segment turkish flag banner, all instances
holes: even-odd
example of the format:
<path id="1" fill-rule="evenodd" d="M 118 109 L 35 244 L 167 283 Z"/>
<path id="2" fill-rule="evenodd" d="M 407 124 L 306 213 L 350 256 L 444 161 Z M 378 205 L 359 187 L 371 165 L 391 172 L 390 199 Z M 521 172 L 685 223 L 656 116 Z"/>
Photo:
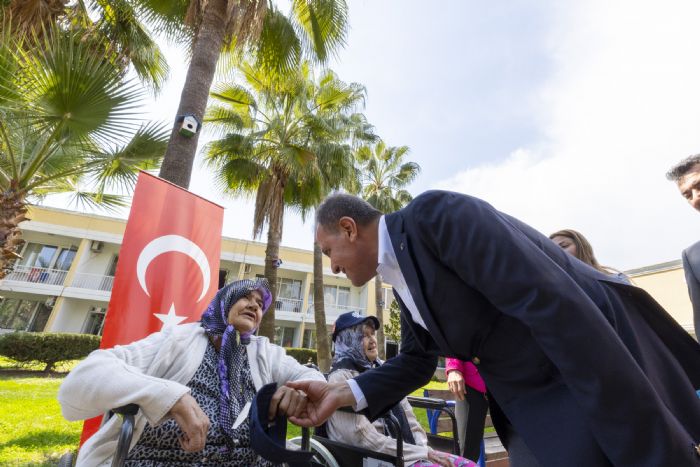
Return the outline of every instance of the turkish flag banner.
<path id="1" fill-rule="evenodd" d="M 142 171 L 138 178 L 119 256 L 111 298 L 105 320 L 100 348 L 109 348 L 134 342 L 166 327 L 197 321 L 217 291 L 223 219 L 223 208 L 173 184 Z M 101 417 L 85 421 L 81 443 L 98 429 Z"/>

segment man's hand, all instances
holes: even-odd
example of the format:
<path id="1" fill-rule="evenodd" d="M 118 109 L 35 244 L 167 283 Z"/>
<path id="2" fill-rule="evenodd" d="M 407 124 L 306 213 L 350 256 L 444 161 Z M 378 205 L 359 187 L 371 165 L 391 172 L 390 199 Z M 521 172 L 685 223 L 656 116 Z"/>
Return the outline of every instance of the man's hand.
<path id="1" fill-rule="evenodd" d="M 454 467 L 454 465 L 451 461 L 448 455 L 441 452 L 429 449 L 428 454 L 428 460 L 438 465 L 445 467 Z"/>
<path id="2" fill-rule="evenodd" d="M 350 406 L 355 405 L 355 399 L 351 390 L 346 382 L 331 384 L 318 381 L 297 381 L 295 382 L 288 382 L 285 386 L 303 391 L 307 396 L 308 400 L 305 412 L 298 416 L 294 416 L 288 417 L 289 421 L 297 425 L 306 427 L 317 426 L 326 421 L 339 407 Z"/>
<path id="3" fill-rule="evenodd" d="M 453 393 L 458 400 L 464 400 L 464 395 L 466 390 L 463 376 L 461 372 L 456 370 L 451 370 L 448 374 L 447 381 L 450 392 Z"/>
<path id="4" fill-rule="evenodd" d="M 307 396 L 303 391 L 284 386 L 280 386 L 272 397 L 269 407 L 269 412 L 268 417 L 270 421 L 274 420 L 278 414 L 283 414 L 289 417 L 299 417 L 306 412 L 307 402 Z"/>
<path id="5" fill-rule="evenodd" d="M 208 429 L 210 425 L 210 421 L 208 417 L 201 409 L 194 398 L 188 392 L 179 399 L 171 409 L 169 413 L 178 425 L 183 433 L 179 440 L 181 446 L 184 451 L 191 452 L 201 451 L 205 447 Z"/>

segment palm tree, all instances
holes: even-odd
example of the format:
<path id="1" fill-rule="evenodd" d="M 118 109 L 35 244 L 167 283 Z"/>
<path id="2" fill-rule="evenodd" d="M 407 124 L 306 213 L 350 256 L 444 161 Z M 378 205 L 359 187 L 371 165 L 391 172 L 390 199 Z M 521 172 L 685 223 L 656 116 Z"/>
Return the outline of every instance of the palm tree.
<path id="1" fill-rule="evenodd" d="M 382 140 L 373 146 L 363 146 L 357 150 L 356 157 L 362 169 L 362 195 L 365 200 L 377 209 L 384 213 L 389 213 L 400 209 L 411 201 L 412 197 L 405 187 L 413 181 L 420 172 L 420 166 L 415 162 L 403 162 L 409 151 L 408 146 L 388 147 Z M 375 278 L 375 298 L 377 314 L 380 324 L 377 334 L 378 346 L 380 350 L 380 356 L 384 358 L 384 340 L 383 317 L 384 302 L 381 276 L 378 274 Z"/>
<path id="2" fill-rule="evenodd" d="M 240 70 L 248 86 L 229 84 L 216 86 L 212 94 L 216 102 L 207 112 L 207 122 L 223 137 L 210 143 L 205 149 L 207 163 L 214 168 L 223 191 L 235 195 L 255 196 L 255 207 L 253 233 L 255 237 L 261 235 L 264 224 L 268 226 L 265 265 L 265 275 L 271 283 L 273 299 L 276 295 L 277 272 L 276 267 L 282 234 L 284 209 L 288 207 L 300 211 L 304 215 L 320 201 L 328 186 L 334 187 L 354 173 L 352 162 L 352 148 L 345 142 L 357 132 L 366 130 L 366 122 L 355 113 L 355 109 L 364 102 L 365 89 L 356 83 L 347 84 L 338 79 L 331 71 L 326 71 L 315 81 L 307 63 L 284 76 L 272 76 L 264 69 L 243 64 Z M 274 336 L 275 313 L 273 308 L 266 315 L 260 327 L 260 334 L 270 337 Z"/>
<path id="3" fill-rule="evenodd" d="M 158 24 L 159 28 L 171 34 L 179 34 L 184 17 L 192 38 L 191 59 L 181 97 L 176 119 L 159 176 L 184 188 L 188 187 L 197 146 L 199 133 L 190 137 L 179 134 L 180 116 L 191 115 L 200 120 L 204 114 L 218 61 L 222 51 L 231 50 L 250 52 L 256 61 L 256 67 L 266 69 L 268 73 L 285 73 L 297 66 L 303 58 L 324 64 L 336 49 L 344 44 L 347 28 L 347 8 L 345 0 L 291 0 L 291 15 L 285 16 L 274 6 L 272 0 L 183 0 L 175 2 L 171 0 L 137 0 L 150 19 Z"/>
<path id="4" fill-rule="evenodd" d="M 66 0 L 8 0 L 0 10 L 4 30 L 8 31 L 15 36 L 24 36 L 29 39 L 36 36 L 42 37 L 44 33 L 56 26 L 63 30 L 80 36 L 82 41 L 90 42 L 94 50 L 103 54 L 104 58 L 124 72 L 131 66 L 143 83 L 158 91 L 164 83 L 168 73 L 168 67 L 163 54 L 142 20 L 142 11 L 130 0 L 83 0 L 70 2 Z M 29 40 L 26 43 L 29 47 L 37 45 Z"/>
<path id="5" fill-rule="evenodd" d="M 78 35 L 51 29 L 39 40 L 40 47 L 24 47 L 21 37 L 13 40 L 7 32 L 0 36 L 0 191 L 0 279 L 17 256 L 16 250 L 23 242 L 17 225 L 26 218 L 28 202 L 51 193 L 75 192 L 78 201 L 112 207 L 125 205 L 125 197 L 106 193 L 111 187 L 127 191 L 133 184 L 138 170 L 156 168 L 167 140 L 165 131 L 153 125 L 142 125 L 135 109 L 143 93 L 138 87 L 124 80 L 123 73 L 108 62 Z M 92 187 L 95 191 L 85 190 L 84 186 Z"/>

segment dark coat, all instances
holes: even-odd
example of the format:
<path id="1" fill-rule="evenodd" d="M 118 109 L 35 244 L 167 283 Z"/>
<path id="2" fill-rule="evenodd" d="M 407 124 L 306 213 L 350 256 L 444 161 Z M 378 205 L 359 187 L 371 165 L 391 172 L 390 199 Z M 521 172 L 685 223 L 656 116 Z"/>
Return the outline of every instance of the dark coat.
<path id="1" fill-rule="evenodd" d="M 695 395 L 695 388 L 700 386 L 700 346 L 643 290 L 623 283 L 576 260 L 537 231 L 476 198 L 449 192 L 432 191 L 419 196 L 404 209 L 385 217 L 399 265 L 428 331 L 414 323 L 402 302 L 402 345 L 400 354 L 379 368 L 356 379 L 368 402 L 367 414 L 373 418 L 430 379 L 439 354 L 476 363 L 491 395 L 543 466 L 579 466 L 618 465 L 631 466 L 696 465 L 700 459 L 694 447 L 700 440 L 700 400 Z M 504 426 L 496 427 L 507 443 Z"/>
<path id="2" fill-rule="evenodd" d="M 700 241 L 685 249 L 682 255 L 684 271 L 689 294 L 693 309 L 694 327 L 696 335 L 700 339 Z"/>

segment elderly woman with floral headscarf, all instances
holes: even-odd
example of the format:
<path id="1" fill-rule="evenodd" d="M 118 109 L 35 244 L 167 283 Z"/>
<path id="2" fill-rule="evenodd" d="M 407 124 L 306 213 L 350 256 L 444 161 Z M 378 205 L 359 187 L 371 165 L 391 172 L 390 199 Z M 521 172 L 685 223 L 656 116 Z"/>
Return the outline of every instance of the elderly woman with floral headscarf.
<path id="1" fill-rule="evenodd" d="M 266 279 L 236 281 L 219 290 L 199 322 L 166 328 L 132 344 L 93 352 L 68 375 L 60 388 L 58 397 L 64 416 L 70 420 L 86 419 L 105 413 L 110 409 L 132 403 L 139 405 L 132 444 L 126 462 L 127 466 L 183 466 L 187 465 L 228 466 L 269 466 L 250 446 L 250 435 L 247 417 L 252 398 L 262 386 L 274 382 L 280 385 L 270 405 L 270 419 L 278 413 L 290 415 L 300 414 L 306 406 L 306 395 L 283 385 L 289 381 L 313 379 L 323 381 L 323 376 L 314 370 L 301 365 L 266 338 L 253 335 L 272 299 Z M 82 446 L 76 465 L 95 466 L 109 464 L 116 448 L 120 424 L 114 416 Z"/>
<path id="2" fill-rule="evenodd" d="M 375 335 L 379 322 L 375 316 L 363 316 L 356 312 L 349 312 L 340 315 L 336 321 L 332 337 L 335 349 L 329 382 L 336 383 L 351 379 L 363 372 L 379 366 L 383 363 L 378 357 L 377 341 Z M 391 411 L 401 424 L 403 443 L 403 454 L 405 465 L 413 467 L 441 466 L 448 467 L 460 467 L 475 466 L 473 462 L 461 457 L 436 451 L 428 447 L 427 436 L 425 431 L 418 422 L 408 401 L 404 398 Z M 328 420 L 326 429 L 330 439 L 362 447 L 366 449 L 396 456 L 396 441 L 380 419 L 372 423 L 364 416 L 340 411 L 333 414 Z"/>

